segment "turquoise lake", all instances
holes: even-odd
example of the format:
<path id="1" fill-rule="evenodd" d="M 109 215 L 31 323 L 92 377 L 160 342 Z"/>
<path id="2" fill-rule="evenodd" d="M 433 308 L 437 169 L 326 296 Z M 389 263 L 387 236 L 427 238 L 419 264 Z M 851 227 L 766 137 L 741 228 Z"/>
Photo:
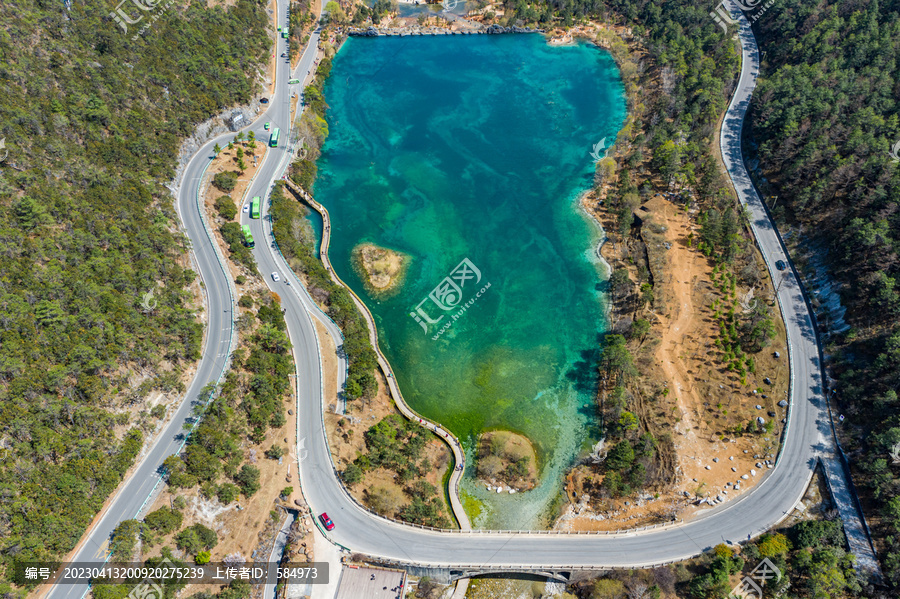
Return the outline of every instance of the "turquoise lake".
<path id="1" fill-rule="evenodd" d="M 325 90 L 330 134 L 322 150 L 314 195 L 331 213 L 333 230 L 329 256 L 339 276 L 362 297 L 375 317 L 382 349 L 392 366 L 406 401 L 419 413 L 446 426 L 464 442 L 468 463 L 462 493 L 477 527 L 525 528 L 544 526 L 554 515 L 564 472 L 598 433 L 595 404 L 597 351 L 604 328 L 605 267 L 595 253 L 603 232 L 578 207 L 578 196 L 591 187 L 594 167 L 591 147 L 605 138 L 610 146 L 626 117 L 625 93 L 614 62 L 606 52 L 589 45 L 550 48 L 540 34 L 460 37 L 350 38 L 337 55 Z M 494 428 L 525 434 L 538 448 L 542 484 L 534 490 L 513 495 L 492 493 L 474 479 L 474 450 L 479 433 Z M 391 297 L 372 297 L 354 271 L 350 252 L 361 242 L 371 242 L 412 256 L 403 286 Z"/>

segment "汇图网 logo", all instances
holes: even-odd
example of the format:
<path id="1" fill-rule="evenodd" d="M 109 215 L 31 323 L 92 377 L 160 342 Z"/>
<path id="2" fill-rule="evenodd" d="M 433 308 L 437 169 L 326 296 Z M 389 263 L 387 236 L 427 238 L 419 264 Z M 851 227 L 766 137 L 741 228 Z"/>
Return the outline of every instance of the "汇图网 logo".
<path id="1" fill-rule="evenodd" d="M 900 464 L 900 442 L 893 444 L 889 454 L 892 459 L 892 464 Z"/>
<path id="2" fill-rule="evenodd" d="M 732 0 L 734 6 L 745 13 L 754 13 L 752 16 L 748 15 L 748 19 L 751 23 L 756 21 L 763 16 L 776 0 L 767 0 L 764 4 L 763 0 Z M 723 0 L 716 8 L 714 12 L 709 13 L 717 24 L 727 33 L 729 24 L 736 24 L 737 20 L 732 17 Z"/>
<path id="3" fill-rule="evenodd" d="M 762 2 L 762 0 L 733 0 L 734 4 L 736 4 L 742 11 L 747 12 L 751 11 L 758 7 Z"/>
<path id="4" fill-rule="evenodd" d="M 779 581 L 782 576 L 780 569 L 775 566 L 768 558 L 764 558 L 754 569 L 748 576 L 744 577 L 738 585 L 734 587 L 728 596 L 728 599 L 762 599 L 763 595 L 762 586 L 769 580 Z"/>
<path id="5" fill-rule="evenodd" d="M 132 588 L 126 599 L 164 599 L 164 593 L 158 581 L 150 578 L 146 578 Z M 157 566 L 163 568 L 173 562 L 166 557 Z"/>
<path id="6" fill-rule="evenodd" d="M 748 292 L 741 296 L 740 303 L 744 313 L 748 313 L 752 312 L 755 308 L 757 304 L 757 300 L 754 296 L 755 289 L 751 288 Z"/>
<path id="7" fill-rule="evenodd" d="M 115 11 L 110 14 L 123 30 L 126 34 L 128 30 L 127 24 L 135 24 L 142 20 L 144 15 L 139 12 L 134 15 L 129 15 L 121 6 L 129 1 L 134 4 L 139 11 L 148 12 L 155 8 L 160 0 L 150 0 L 145 3 L 139 0 L 122 0 L 116 7 Z"/>
<path id="8" fill-rule="evenodd" d="M 162 0 L 122 0 L 110 15 L 116 23 L 120 26 L 124 33 L 128 34 L 128 25 L 133 25 L 139 23 L 144 19 L 144 13 L 156 10 L 156 14 L 146 22 L 142 28 L 130 39 L 135 40 L 141 34 L 145 32 L 168 8 L 175 0 L 166 0 L 164 5 Z M 130 14 L 122 7 L 129 2 L 133 4 L 137 11 L 131 10 Z"/>
<path id="9" fill-rule="evenodd" d="M 415 308 L 408 313 L 422 328 L 424 332 L 428 333 L 430 325 L 440 323 L 447 315 L 441 314 L 434 319 L 431 315 L 437 313 L 430 306 L 426 311 L 426 304 L 429 302 L 444 312 L 455 312 L 451 315 L 451 321 L 444 324 L 437 336 L 441 334 L 455 321 L 480 297 L 482 293 L 490 287 L 490 283 L 485 284 L 482 288 L 464 303 L 462 298 L 479 284 L 482 278 L 482 273 L 468 258 L 464 258 Z"/>
<path id="10" fill-rule="evenodd" d="M 300 463 L 306 460 L 309 454 L 308 448 L 305 448 L 305 438 L 301 438 L 296 445 L 289 448 L 289 454 L 293 461 Z"/>
<path id="11" fill-rule="evenodd" d="M 734 24 L 738 21 L 732 18 L 724 4 L 724 2 L 720 2 L 715 11 L 709 13 L 717 24 L 727 33 L 728 28 L 728 24 Z"/>
<path id="12" fill-rule="evenodd" d="M 595 162 L 598 162 L 604 157 L 599 154 L 605 148 L 606 138 L 604 138 L 593 146 L 590 154 Z"/>
<path id="13" fill-rule="evenodd" d="M 143 295 L 141 303 L 142 310 L 146 313 L 155 310 L 158 304 L 158 303 L 154 296 L 154 290 L 152 289 Z"/>
<path id="14" fill-rule="evenodd" d="M 889 153 L 892 158 L 895 162 L 900 162 L 900 140 L 898 140 L 892 147 L 891 151 Z"/>

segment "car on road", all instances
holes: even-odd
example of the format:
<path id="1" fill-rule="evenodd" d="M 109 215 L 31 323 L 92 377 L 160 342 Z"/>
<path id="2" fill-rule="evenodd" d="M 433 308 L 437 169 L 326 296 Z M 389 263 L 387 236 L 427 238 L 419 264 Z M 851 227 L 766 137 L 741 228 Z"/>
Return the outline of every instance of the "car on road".
<path id="1" fill-rule="evenodd" d="M 278 272 L 273 272 L 271 275 L 274 282 L 276 282 L 280 281 L 280 276 Z"/>
<path id="2" fill-rule="evenodd" d="M 324 511 L 323 513 L 318 516 L 320 520 L 326 529 L 326 530 L 330 531 L 334 529 L 334 524 L 330 518 Z"/>
<path id="3" fill-rule="evenodd" d="M 269 102 L 268 98 L 261 98 L 259 103 L 266 104 Z"/>
<path id="4" fill-rule="evenodd" d="M 784 261 L 780 260 L 779 260 L 777 261 L 776 262 L 776 267 L 779 271 L 783 271 L 786 269 L 786 265 Z"/>
<path id="5" fill-rule="evenodd" d="M 264 125 L 264 129 L 269 131 L 271 123 L 270 122 L 266 122 Z"/>
<path id="6" fill-rule="evenodd" d="M 283 52 L 281 55 L 281 57 L 287 57 L 287 52 Z"/>
<path id="7" fill-rule="evenodd" d="M 245 203 L 243 206 L 242 211 L 244 213 L 249 213 L 250 209 L 250 205 Z"/>

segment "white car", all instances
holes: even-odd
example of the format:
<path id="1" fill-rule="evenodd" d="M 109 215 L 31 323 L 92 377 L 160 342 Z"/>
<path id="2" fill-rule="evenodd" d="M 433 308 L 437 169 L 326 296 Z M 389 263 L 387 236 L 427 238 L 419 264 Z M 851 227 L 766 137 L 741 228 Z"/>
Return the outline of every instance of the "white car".
<path id="1" fill-rule="evenodd" d="M 242 208 L 243 213 L 249 213 L 250 209 L 250 205 L 249 204 L 245 204 L 244 206 L 243 204 L 243 210 Z"/>
<path id="2" fill-rule="evenodd" d="M 271 275 L 274 282 L 276 282 L 280 281 L 280 274 L 279 276 L 278 272 L 273 272 Z"/>

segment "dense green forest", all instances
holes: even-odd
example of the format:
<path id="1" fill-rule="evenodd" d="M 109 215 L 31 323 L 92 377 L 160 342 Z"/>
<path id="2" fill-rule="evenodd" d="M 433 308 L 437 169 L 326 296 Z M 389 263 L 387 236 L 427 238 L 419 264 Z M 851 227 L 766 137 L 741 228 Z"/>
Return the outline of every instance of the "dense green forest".
<path id="1" fill-rule="evenodd" d="M 760 161 L 760 182 L 782 230 L 802 233 L 803 244 L 825 253 L 829 270 L 841 285 L 840 298 L 846 308 L 847 331 L 821 321 L 837 405 L 847 418 L 840 432 L 886 574 L 892 585 L 900 585 L 900 472 L 898 454 L 900 435 L 900 289 L 900 162 L 890 152 L 900 140 L 900 2 L 871 0 L 844 2 L 827 0 L 814 3 L 786 0 L 770 8 L 754 26 L 764 54 L 762 75 L 751 105 L 749 140 Z"/>
<path id="2" fill-rule="evenodd" d="M 150 390 L 182 391 L 181 372 L 199 354 L 202 335 L 187 287 L 194 281 L 167 183 L 174 178 L 180 141 L 191 133 L 194 125 L 231 104 L 248 101 L 254 91 L 253 76 L 268 53 L 265 6 L 256 0 L 239 0 L 234 7 L 208 9 L 204 3 L 170 7 L 143 35 L 125 34 L 110 17 L 112 3 L 71 3 L 25 0 L 0 4 L 0 133 L 10 153 L 0 165 L 0 242 L 5 259 L 0 264 L 0 561 L 0 596 L 10 592 L 2 571 L 11 561 L 56 558 L 71 549 L 140 450 L 144 431 L 152 429 L 164 410 L 135 422 L 124 409 L 142 407 Z"/>

